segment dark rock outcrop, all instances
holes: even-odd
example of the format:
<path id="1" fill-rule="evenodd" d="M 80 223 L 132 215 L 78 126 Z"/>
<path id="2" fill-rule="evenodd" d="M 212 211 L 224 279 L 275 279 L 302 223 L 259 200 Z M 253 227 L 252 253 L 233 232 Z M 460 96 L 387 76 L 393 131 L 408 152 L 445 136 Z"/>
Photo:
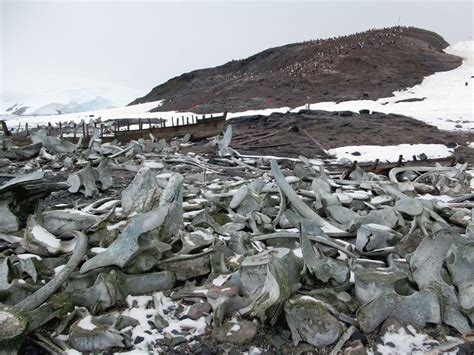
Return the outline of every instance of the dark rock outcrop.
<path id="1" fill-rule="evenodd" d="M 287 106 L 294 107 L 310 103 L 325 101 L 341 101 L 361 99 L 374 99 L 390 96 L 394 91 L 419 84 L 425 76 L 441 71 L 454 69 L 462 63 L 461 58 L 447 54 L 442 51 L 448 44 L 442 37 L 433 32 L 411 27 L 394 27 L 382 29 L 371 30 L 346 36 L 321 40 L 314 40 L 268 49 L 243 60 L 235 60 L 218 67 L 198 70 L 176 77 L 152 89 L 150 93 L 131 102 L 135 104 L 165 99 L 164 104 L 155 111 L 182 110 L 203 113 L 225 111 L 235 112 L 256 109 Z"/>

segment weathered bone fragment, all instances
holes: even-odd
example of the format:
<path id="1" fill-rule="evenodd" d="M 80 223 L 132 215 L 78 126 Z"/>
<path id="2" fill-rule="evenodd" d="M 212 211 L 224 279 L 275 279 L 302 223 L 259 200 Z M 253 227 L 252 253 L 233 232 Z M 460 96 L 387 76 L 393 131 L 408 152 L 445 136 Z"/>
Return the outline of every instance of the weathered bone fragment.
<path id="1" fill-rule="evenodd" d="M 70 185 L 69 192 L 76 193 L 82 190 L 86 197 L 91 197 L 99 193 L 99 191 L 96 185 L 96 182 L 98 178 L 98 174 L 92 166 L 92 163 L 88 162 L 84 168 L 68 177 L 67 181 Z"/>
<path id="2" fill-rule="evenodd" d="M 421 327 L 423 327 L 428 323 L 440 324 L 441 320 L 441 308 L 437 293 L 433 290 L 429 289 L 425 289 L 408 296 L 402 296 L 395 293 L 383 294 L 359 308 L 356 314 L 357 318 L 362 330 L 366 333 L 372 333 L 387 317 L 392 317 L 406 323 Z"/>
<path id="3" fill-rule="evenodd" d="M 78 231 L 71 234 L 77 239 L 77 245 L 70 259 L 63 269 L 53 278 L 49 282 L 17 304 L 11 307 L 0 305 L 0 345 L 3 351 L 7 351 L 16 352 L 21 345 L 28 332 L 37 328 L 56 315 L 51 305 L 45 304 L 45 302 L 68 278 L 80 262 L 86 251 L 87 247 L 87 237 Z"/>
<path id="4" fill-rule="evenodd" d="M 11 212 L 8 201 L 4 200 L 0 201 L 0 232 L 5 233 L 15 232 L 18 231 L 20 222 L 17 216 Z"/>
<path id="5" fill-rule="evenodd" d="M 104 158 L 99 164 L 96 170 L 98 174 L 98 178 L 97 179 L 96 184 L 98 184 L 98 188 L 103 191 L 108 189 L 113 186 L 112 171 L 109 158 Z"/>
<path id="6" fill-rule="evenodd" d="M 395 232 L 390 228 L 384 225 L 369 223 L 370 224 L 365 224 L 360 227 L 357 232 L 356 249 L 361 252 L 366 251 L 383 248 L 394 245 L 397 240 L 397 236 Z"/>
<path id="7" fill-rule="evenodd" d="M 155 230 L 163 225 L 171 209 L 171 205 L 166 205 L 155 209 L 149 212 L 135 216 L 119 236 L 107 250 L 92 258 L 86 261 L 81 268 L 81 272 L 84 273 L 90 270 L 97 268 L 111 265 L 115 265 L 123 268 L 128 263 L 143 256 L 140 253 L 142 243 L 150 247 L 148 251 L 150 264 L 143 265 L 147 270 L 155 265 L 161 255 L 160 246 L 149 239 L 153 239 L 152 235 Z M 140 243 L 140 238 L 145 239 Z M 154 263 L 151 259 L 155 259 Z"/>
<path id="8" fill-rule="evenodd" d="M 100 323 L 98 318 L 89 315 L 71 325 L 70 330 L 70 343 L 74 349 L 85 352 L 91 352 L 102 351 L 111 348 L 119 347 L 120 348 L 125 346 L 123 336 L 114 328 L 107 324 Z"/>
<path id="9" fill-rule="evenodd" d="M 279 167 L 276 161 L 272 159 L 271 164 L 272 172 L 275 178 L 277 184 L 281 190 L 286 196 L 292 204 L 295 209 L 302 217 L 310 219 L 315 221 L 323 230 L 327 232 L 329 231 L 336 234 L 339 233 L 344 234 L 345 232 L 332 225 L 328 222 L 322 218 L 301 200 L 286 180 Z"/>
<path id="10" fill-rule="evenodd" d="M 63 269 L 52 279 L 35 293 L 28 297 L 18 304 L 16 306 L 25 310 L 32 310 L 40 305 L 66 281 L 81 261 L 87 250 L 87 238 L 83 233 L 76 231 L 69 233 L 76 238 L 75 247 L 71 257 Z"/>
<path id="11" fill-rule="evenodd" d="M 424 210 L 423 204 L 419 201 L 415 199 L 411 198 L 402 198 L 397 201 L 394 206 L 396 210 L 402 213 L 412 216 L 417 216 L 423 213 L 423 208 Z"/>
<path id="12" fill-rule="evenodd" d="M 40 255 L 45 256 L 71 252 L 74 250 L 76 244 L 75 240 L 62 240 L 57 238 L 41 225 L 37 223 L 35 216 L 30 216 L 26 227 L 24 231 L 24 236 L 20 243 L 25 250 Z"/>
<path id="13" fill-rule="evenodd" d="M 60 138 L 51 136 L 47 136 L 45 130 L 41 130 L 31 134 L 31 141 L 35 144 L 41 143 L 48 151 L 58 153 L 72 153 L 81 147 L 82 141 L 82 137 L 80 138 L 78 143 L 74 144 L 65 139 Z"/>
<path id="14" fill-rule="evenodd" d="M 132 181 L 122 193 L 122 207 L 125 214 L 140 213 L 148 212 L 158 205 L 162 193 L 162 189 L 158 183 L 156 178 L 156 174 L 151 168 L 141 168 L 137 173 Z"/>
<path id="15" fill-rule="evenodd" d="M 299 286 L 299 274 L 301 270 L 301 264 L 294 254 L 289 249 L 279 248 L 283 250 L 276 249 L 270 259 L 266 258 L 266 270 L 265 281 L 257 296 L 248 307 L 244 308 L 240 312 L 247 315 L 258 318 L 262 321 L 274 324 L 277 320 L 281 312 L 284 303 L 296 290 Z"/>
<path id="16" fill-rule="evenodd" d="M 451 276 L 453 284 L 457 287 L 459 302 L 462 309 L 467 313 L 472 313 L 474 309 L 474 240 L 473 238 L 460 237 L 449 249 L 446 260 L 447 268 Z"/>
<path id="17" fill-rule="evenodd" d="M 232 151 L 229 146 L 230 146 L 231 141 L 232 137 L 232 126 L 230 125 L 229 124 L 226 130 L 222 139 L 218 141 L 218 152 L 219 156 L 223 157 L 232 155 Z"/>
<path id="18" fill-rule="evenodd" d="M 286 321 L 291 331 L 293 344 L 296 346 L 300 341 L 304 341 L 316 347 L 326 346 L 335 343 L 344 331 L 344 327 L 338 319 L 333 316 L 321 302 L 309 296 L 296 295 L 285 302 L 284 308 Z"/>
<path id="19" fill-rule="evenodd" d="M 119 304 L 123 303 L 128 295 L 140 295 L 169 289 L 174 286 L 176 278 L 174 273 L 166 271 L 160 272 L 155 272 L 138 275 L 131 275 L 123 273 L 118 270 L 113 270 L 107 273 L 100 273 L 93 284 L 89 287 L 83 287 L 78 283 L 67 292 L 76 305 L 82 306 L 91 310 L 106 310 Z"/>
<path id="20" fill-rule="evenodd" d="M 101 190 L 105 190 L 109 188 L 113 185 L 112 175 L 112 171 L 109 165 L 110 159 L 106 158 L 102 160 L 97 168 L 93 168 L 91 162 L 88 162 L 84 168 L 68 177 L 67 181 L 70 186 L 69 191 L 73 193 L 76 193 L 80 191 L 87 197 L 95 196 Z"/>
<path id="21" fill-rule="evenodd" d="M 304 231 L 301 231 L 300 237 L 301 239 L 301 246 L 304 262 L 304 269 L 308 271 L 312 275 L 323 282 L 327 282 L 331 279 L 333 279 L 337 282 L 342 283 L 348 279 L 349 275 L 349 269 L 345 262 L 341 260 L 335 260 L 329 257 L 327 257 L 320 251 L 316 252 Z"/>
<path id="22" fill-rule="evenodd" d="M 67 184 L 50 182 L 44 178 L 44 172 L 37 171 L 35 172 L 18 176 L 8 181 L 0 187 L 0 222 L 0 232 L 8 233 L 16 231 L 26 223 L 29 214 L 33 213 L 38 201 L 48 196 L 51 192 L 66 188 Z"/>
<path id="23" fill-rule="evenodd" d="M 183 180 L 182 176 L 178 174 L 174 174 L 170 179 L 160 198 L 159 207 L 145 213 L 134 216 L 127 226 L 107 250 L 92 258 L 85 262 L 81 269 L 81 273 L 100 267 L 115 265 L 123 268 L 127 267 L 130 272 L 141 272 L 149 270 L 156 265 L 164 252 L 169 250 L 169 245 L 165 243 L 170 241 L 177 237 L 179 228 L 182 223 L 182 184 Z"/>
<path id="24" fill-rule="evenodd" d="M 159 261 L 159 267 L 164 270 L 176 273 L 176 279 L 182 281 L 199 276 L 207 275 L 211 270 L 209 254 L 214 251 L 210 249 L 205 251 L 198 254 L 185 255 L 181 255 L 168 259 Z"/>
<path id="25" fill-rule="evenodd" d="M 24 146 L 20 147 L 12 146 L 0 150 L 0 158 L 4 159 L 17 160 L 27 160 L 36 157 L 39 153 L 43 145 L 40 141 L 39 143 Z"/>
<path id="26" fill-rule="evenodd" d="M 425 237 L 412 255 L 408 258 L 414 279 L 420 289 L 430 288 L 435 289 L 441 299 L 442 315 L 443 322 L 454 327 L 462 334 L 467 333 L 470 329 L 467 319 L 461 312 L 458 298 L 455 293 L 454 287 L 446 283 L 442 276 L 442 267 L 449 250 L 454 243 L 459 243 L 460 236 L 452 230 L 445 229 L 441 229 L 429 237 Z"/>
<path id="27" fill-rule="evenodd" d="M 62 210 L 54 210 L 42 212 L 43 226 L 44 228 L 54 235 L 61 235 L 67 232 L 76 230 L 81 231 L 85 230 L 100 222 L 102 218 L 98 216 L 78 210 L 72 209 L 66 209 Z"/>
<path id="28" fill-rule="evenodd" d="M 357 298 L 361 304 L 365 304 L 384 294 L 395 293 L 397 284 L 406 280 L 408 275 L 406 273 L 399 271 L 387 271 L 382 269 L 372 268 L 367 268 L 359 267 L 354 271 L 355 275 L 355 293 Z"/>
<path id="29" fill-rule="evenodd" d="M 397 225 L 399 223 L 400 219 L 393 207 L 386 206 L 380 209 L 375 210 L 371 210 L 366 216 L 362 216 L 358 218 L 359 223 L 363 225 L 366 224 L 374 224 L 383 225 L 389 228 L 394 229 Z"/>

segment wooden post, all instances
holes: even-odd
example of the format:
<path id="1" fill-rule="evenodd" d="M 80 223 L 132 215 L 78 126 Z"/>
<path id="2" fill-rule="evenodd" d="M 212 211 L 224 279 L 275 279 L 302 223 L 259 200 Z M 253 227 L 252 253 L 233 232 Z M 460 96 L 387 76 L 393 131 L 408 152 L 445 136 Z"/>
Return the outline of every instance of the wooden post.
<path id="1" fill-rule="evenodd" d="M 60 136 L 62 139 L 63 135 L 62 122 L 59 122 Z"/>
<path id="2" fill-rule="evenodd" d="M 28 126 L 28 122 L 26 122 L 25 125 L 26 135 L 30 134 L 29 133 Z"/>
<path id="3" fill-rule="evenodd" d="M 140 117 L 138 120 L 139 130 L 143 129 L 142 128 L 142 122 Z"/>
<path id="4" fill-rule="evenodd" d="M 189 118 L 187 115 L 186 120 L 186 124 L 189 125 Z"/>
<path id="5" fill-rule="evenodd" d="M 174 126 L 174 120 L 172 116 L 171 119 L 172 126 Z"/>
<path id="6" fill-rule="evenodd" d="M 89 137 L 89 126 L 90 125 L 86 124 L 86 137 Z"/>
<path id="7" fill-rule="evenodd" d="M 51 124 L 52 123 L 48 122 L 47 135 L 50 136 L 51 136 Z"/>
<path id="8" fill-rule="evenodd" d="M 97 128 L 97 122 L 94 122 L 94 128 Z"/>
<path id="9" fill-rule="evenodd" d="M 204 121 L 205 118 L 205 114 L 203 114 L 202 118 Z"/>
<path id="10" fill-rule="evenodd" d="M 184 120 L 184 116 L 182 116 L 181 121 L 182 125 L 185 125 Z"/>
<path id="11" fill-rule="evenodd" d="M 5 121 L 3 120 L 1 120 L 2 128 L 5 135 L 6 136 L 11 136 L 11 133 Z"/>
<path id="12" fill-rule="evenodd" d="M 104 125 L 105 124 L 101 123 L 100 130 L 100 136 L 101 140 L 103 137 L 104 129 Z"/>
<path id="13" fill-rule="evenodd" d="M 127 131 L 130 131 L 130 122 L 127 118 Z"/>
<path id="14" fill-rule="evenodd" d="M 74 123 L 73 130 L 73 136 L 75 140 L 77 133 L 76 134 L 77 126 L 77 125 L 78 124 Z"/>
<path id="15" fill-rule="evenodd" d="M 85 140 L 86 136 L 86 125 L 84 121 L 82 124 L 83 133 L 83 137 Z"/>

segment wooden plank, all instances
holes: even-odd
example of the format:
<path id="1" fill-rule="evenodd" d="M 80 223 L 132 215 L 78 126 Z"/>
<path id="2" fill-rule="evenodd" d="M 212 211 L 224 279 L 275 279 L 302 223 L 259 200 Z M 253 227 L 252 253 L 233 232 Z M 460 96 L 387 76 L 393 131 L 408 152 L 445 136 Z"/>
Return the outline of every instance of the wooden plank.
<path id="1" fill-rule="evenodd" d="M 271 132 L 259 137 L 253 138 L 249 140 L 242 142 L 238 142 L 239 145 L 243 145 L 251 143 L 257 141 L 261 139 L 264 139 L 269 138 L 278 134 L 281 131 L 274 131 L 276 132 Z"/>
<path id="2" fill-rule="evenodd" d="M 332 155 L 326 150 L 322 144 L 308 133 L 305 129 L 301 129 L 301 132 L 306 136 L 322 151 L 326 157 L 332 157 Z"/>

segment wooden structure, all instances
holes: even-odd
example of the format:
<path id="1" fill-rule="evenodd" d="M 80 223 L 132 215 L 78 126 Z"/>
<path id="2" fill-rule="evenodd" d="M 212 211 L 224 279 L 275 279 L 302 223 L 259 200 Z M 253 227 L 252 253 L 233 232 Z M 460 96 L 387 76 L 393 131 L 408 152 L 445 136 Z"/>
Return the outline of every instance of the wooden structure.
<path id="1" fill-rule="evenodd" d="M 128 119 L 119 119 L 113 120 L 113 124 L 96 123 L 90 124 L 85 123 L 79 124 L 74 123 L 72 127 L 60 123 L 58 127 L 54 127 L 49 122 L 46 128 L 46 134 L 50 136 L 57 136 L 75 143 L 82 137 L 85 144 L 91 136 L 95 129 L 99 130 L 99 135 L 103 142 L 109 142 L 116 140 L 122 143 L 126 143 L 132 140 L 145 139 L 150 139 L 150 133 L 157 139 L 170 139 L 174 137 L 180 137 L 190 134 L 192 140 L 199 140 L 215 136 L 221 134 L 224 129 L 227 111 L 221 116 L 212 116 L 206 117 L 204 114 L 201 119 L 197 116 L 172 118 L 170 124 L 161 119 L 142 119 L 138 118 Z M 24 130 L 19 132 L 10 132 L 6 126 L 4 121 L 3 126 L 4 135 L 7 136 L 15 142 L 20 144 L 28 144 L 29 138 L 29 134 L 34 130 L 26 124 Z M 133 129 L 133 127 L 138 127 L 138 129 Z M 40 129 L 39 125 L 36 129 Z"/>
<path id="2" fill-rule="evenodd" d="M 163 125 L 158 127 L 153 127 L 150 123 L 146 129 L 146 123 L 139 122 L 139 129 L 130 129 L 129 123 L 126 130 L 121 130 L 119 125 L 114 127 L 114 136 L 103 136 L 102 139 L 105 142 L 111 141 L 115 139 L 122 143 L 128 142 L 132 140 L 137 140 L 141 138 L 146 139 L 150 139 L 150 133 L 158 139 L 164 139 L 168 140 L 174 137 L 181 137 L 189 133 L 194 141 L 207 138 L 221 134 L 224 128 L 227 112 L 225 112 L 222 116 L 205 118 L 205 116 L 201 119 L 192 119 L 192 122 L 189 122 L 189 118 L 186 118 L 186 123 L 183 116 L 181 119 L 181 125 L 179 125 L 179 118 L 176 119 L 176 123 L 172 119 L 172 125 L 170 126 Z"/>

